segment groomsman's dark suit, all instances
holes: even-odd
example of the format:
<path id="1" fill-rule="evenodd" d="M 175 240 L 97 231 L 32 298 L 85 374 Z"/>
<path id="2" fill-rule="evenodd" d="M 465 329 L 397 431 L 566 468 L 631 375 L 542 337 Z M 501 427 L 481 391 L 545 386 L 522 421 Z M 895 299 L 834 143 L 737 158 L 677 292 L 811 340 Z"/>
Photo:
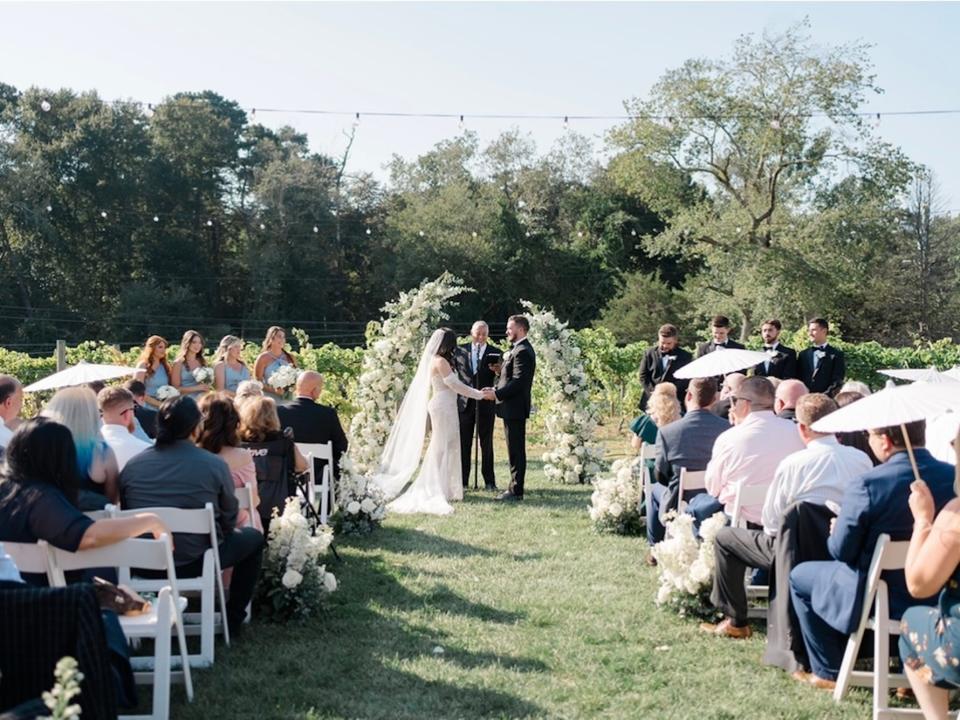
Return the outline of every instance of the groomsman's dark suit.
<path id="1" fill-rule="evenodd" d="M 779 343 L 762 347 L 763 351 L 768 352 L 772 350 L 777 354 L 771 357 L 769 363 L 759 363 L 754 369 L 754 375 L 787 379 L 793 379 L 797 377 L 797 355 L 796 351 Z"/>
<path id="2" fill-rule="evenodd" d="M 471 469 L 471 463 L 474 445 L 474 425 L 476 421 L 479 438 L 481 458 L 481 469 L 486 489 L 492 490 L 496 488 L 494 469 L 493 438 L 494 422 L 496 416 L 495 405 L 488 401 L 479 401 L 457 394 L 460 428 L 462 472 L 463 487 L 467 487 Z M 454 359 L 457 372 L 462 382 L 477 389 L 493 387 L 497 381 L 497 376 L 489 366 L 490 362 L 499 362 L 501 353 L 499 349 L 489 343 L 481 345 L 475 367 L 473 353 L 473 341 L 460 345 Z"/>
<path id="3" fill-rule="evenodd" d="M 799 353 L 798 360 L 798 377 L 807 387 L 811 393 L 823 393 L 834 396 L 843 385 L 845 374 L 845 359 L 842 351 L 828 344 L 820 346 L 812 346 Z"/>
<path id="4" fill-rule="evenodd" d="M 332 472 L 333 478 L 339 479 L 339 466 L 341 455 L 347 450 L 348 442 L 335 409 L 318 403 L 308 397 L 300 396 L 276 407 L 282 428 L 290 427 L 293 431 L 295 442 L 323 444 L 332 441 L 334 465 Z M 316 469 L 319 478 L 322 468 L 318 462 Z"/>
<path id="5" fill-rule="evenodd" d="M 734 340 L 728 338 L 725 343 L 717 343 L 712 340 L 707 342 L 701 343 L 697 346 L 694 357 L 699 358 L 705 355 L 713 352 L 719 349 L 744 349 L 744 345 Z M 719 374 L 716 378 L 718 390 L 722 387 L 724 380 L 724 376 Z"/>
<path id="6" fill-rule="evenodd" d="M 641 399 L 640 406 L 642 410 L 646 409 L 647 402 L 655 387 L 662 382 L 671 382 L 676 386 L 678 398 L 683 398 L 689 381 L 674 379 L 675 371 L 692 361 L 691 354 L 678 346 L 667 353 L 662 353 L 656 345 L 645 352 L 641 365 L 640 378 L 644 389 Z M 674 359 L 664 362 L 665 357 Z"/>
<path id="7" fill-rule="evenodd" d="M 525 338 L 513 345 L 510 351 L 503 356 L 503 362 L 496 387 L 496 414 L 503 419 L 511 473 L 510 494 L 519 498 L 523 498 L 526 463 L 526 443 L 525 438 L 526 424 L 531 408 L 531 393 L 536 363 L 535 353 L 529 341 Z"/>
<path id="8" fill-rule="evenodd" d="M 146 434 L 151 438 L 155 438 L 157 433 L 157 421 L 158 411 L 149 405 L 143 405 L 135 404 L 134 411 L 135 416 Z"/>

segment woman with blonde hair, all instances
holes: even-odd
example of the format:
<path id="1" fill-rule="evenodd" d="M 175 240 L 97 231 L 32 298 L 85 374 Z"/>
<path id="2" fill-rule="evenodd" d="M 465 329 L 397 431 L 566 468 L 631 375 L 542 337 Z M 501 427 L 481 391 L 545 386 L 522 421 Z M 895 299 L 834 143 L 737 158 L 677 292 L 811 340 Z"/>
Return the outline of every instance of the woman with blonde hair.
<path id="1" fill-rule="evenodd" d="M 286 340 L 284 328 L 277 326 L 271 326 L 267 331 L 262 346 L 262 352 L 256 359 L 254 371 L 255 379 L 262 383 L 265 391 L 277 396 L 283 396 L 283 389 L 271 387 L 268 382 L 273 373 L 285 365 L 297 366 L 293 357 L 284 347 Z"/>
<path id="2" fill-rule="evenodd" d="M 639 449 L 642 442 L 652 446 L 656 441 L 658 430 L 668 424 L 680 419 L 681 413 L 676 387 L 672 382 L 662 382 L 656 386 L 647 404 L 647 413 L 636 419 L 631 426 L 632 433 L 631 444 L 635 449 Z"/>
<path id="3" fill-rule="evenodd" d="M 214 356 L 214 385 L 216 390 L 227 393 L 231 397 L 236 395 L 240 383 L 249 380 L 251 376 L 250 372 L 243 360 L 241 355 L 244 345 L 241 339 L 233 335 L 227 335 L 222 338 Z"/>
<path id="4" fill-rule="evenodd" d="M 264 397 L 263 388 L 263 384 L 255 380 L 244 380 L 238 384 L 237 390 L 234 399 L 235 405 L 239 413 L 244 403 L 252 399 Z"/>
<path id="5" fill-rule="evenodd" d="M 41 414 L 67 427 L 71 432 L 76 449 L 77 465 L 79 480 L 79 508 L 83 511 L 99 510 L 109 503 L 119 503 L 119 492 L 118 485 L 119 467 L 113 452 L 100 436 L 100 418 L 96 394 L 85 385 L 60 389 L 47 404 Z"/>
<path id="6" fill-rule="evenodd" d="M 193 374 L 196 369 L 207 366 L 203 355 L 204 339 L 196 330 L 189 330 L 183 335 L 178 353 L 172 366 L 171 383 L 182 394 L 203 393 L 210 390 L 210 385 L 206 383 L 200 383 Z"/>
<path id="7" fill-rule="evenodd" d="M 170 385 L 172 372 L 166 353 L 168 345 L 167 341 L 160 335 L 149 336 L 135 366 L 143 372 L 137 374 L 137 378 L 143 381 L 146 387 L 145 402 L 154 407 L 159 407 L 162 401 L 156 397 L 157 390 L 162 386 Z"/>

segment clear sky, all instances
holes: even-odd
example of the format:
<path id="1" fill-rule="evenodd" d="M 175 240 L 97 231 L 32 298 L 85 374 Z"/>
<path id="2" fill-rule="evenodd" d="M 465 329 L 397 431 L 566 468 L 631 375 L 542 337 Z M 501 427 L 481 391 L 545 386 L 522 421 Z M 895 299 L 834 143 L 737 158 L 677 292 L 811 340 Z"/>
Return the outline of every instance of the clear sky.
<path id="1" fill-rule="evenodd" d="M 862 40 L 871 43 L 877 81 L 886 93 L 870 100 L 870 111 L 960 108 L 958 32 L 960 28 L 960 3 L 585 3 L 581 2 L 489 3 L 90 3 L 0 2 L 0 80 L 14 85 L 97 90 L 105 99 L 127 98 L 155 102 L 177 91 L 211 89 L 248 107 L 471 113 L 619 114 L 625 98 L 644 95 L 663 72 L 691 57 L 727 55 L 735 38 L 745 32 L 779 31 L 808 15 L 814 40 L 828 45 Z M 941 187 L 944 209 L 960 213 L 960 115 L 884 118 L 878 132 L 935 171 Z M 458 131 L 456 120 L 362 118 L 349 167 L 378 173 L 394 153 L 410 158 Z M 258 113 L 256 120 L 271 126 L 290 124 L 309 135 L 314 150 L 337 155 L 353 118 Z M 537 120 L 513 121 L 467 121 L 484 143 L 512 125 L 531 133 L 543 151 L 563 132 L 562 122 Z M 600 139 L 609 123 L 583 121 L 570 127 Z"/>

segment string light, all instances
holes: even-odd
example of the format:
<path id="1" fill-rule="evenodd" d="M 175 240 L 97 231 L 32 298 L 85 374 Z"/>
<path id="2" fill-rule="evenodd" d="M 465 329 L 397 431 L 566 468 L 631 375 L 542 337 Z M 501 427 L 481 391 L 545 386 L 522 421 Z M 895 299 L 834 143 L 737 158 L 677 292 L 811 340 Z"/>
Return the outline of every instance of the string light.
<path id="1" fill-rule="evenodd" d="M 636 238 L 637 234 L 636 230 L 631 230 L 631 236 Z"/>
<path id="2" fill-rule="evenodd" d="M 369 228 L 367 228 L 366 231 L 365 231 L 368 236 L 372 234 L 372 230 Z"/>
<path id="3" fill-rule="evenodd" d="M 100 215 L 102 216 L 100 217 L 105 219 L 107 216 L 107 215 L 106 211 L 101 211 Z"/>
<path id="4" fill-rule="evenodd" d="M 315 234 L 319 232 L 319 228 L 317 226 L 313 226 L 312 230 Z"/>
<path id="5" fill-rule="evenodd" d="M 461 114 L 459 117 L 458 129 L 462 131 L 464 128 L 464 116 Z"/>
<path id="6" fill-rule="evenodd" d="M 207 220 L 206 224 L 208 227 L 212 227 L 213 225 L 213 221 L 211 220 Z"/>
<path id="7" fill-rule="evenodd" d="M 355 118 L 353 123 L 353 127 L 355 128 L 359 127 L 360 123 L 360 114 L 361 113 L 357 112 L 355 114 Z"/>
<path id="8" fill-rule="evenodd" d="M 419 233 L 418 233 L 420 237 L 424 237 L 425 236 L 425 232 L 421 230 L 420 229 Z"/>
<path id="9" fill-rule="evenodd" d="M 46 207 L 46 211 L 49 213 L 51 213 L 53 208 L 52 207 L 51 205 L 47 205 Z"/>
<path id="10" fill-rule="evenodd" d="M 41 102 L 40 107 L 43 112 L 48 112 L 51 110 L 52 106 L 50 102 L 45 99 Z"/>
<path id="11" fill-rule="evenodd" d="M 266 227 L 264 223 L 260 223 L 259 225 L 259 229 L 261 230 L 265 230 Z"/>

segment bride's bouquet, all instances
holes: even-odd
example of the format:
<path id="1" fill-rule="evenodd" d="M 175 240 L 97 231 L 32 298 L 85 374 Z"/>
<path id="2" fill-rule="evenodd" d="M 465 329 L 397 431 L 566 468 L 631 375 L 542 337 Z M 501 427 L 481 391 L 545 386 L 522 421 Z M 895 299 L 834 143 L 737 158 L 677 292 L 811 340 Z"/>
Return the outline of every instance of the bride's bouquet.
<path id="1" fill-rule="evenodd" d="M 639 506 L 642 497 L 644 464 L 641 458 L 635 457 L 617 460 L 611 468 L 611 475 L 604 477 L 598 476 L 594 483 L 594 491 L 591 497 L 590 517 L 597 531 L 629 535 L 640 534 L 642 526 Z"/>
<path id="2" fill-rule="evenodd" d="M 325 596 L 337 590 L 337 580 L 332 573 L 327 572 L 320 560 L 333 541 L 333 532 L 323 525 L 312 536 L 308 522 L 301 512 L 300 499 L 296 496 L 287 498 L 283 513 L 279 514 L 275 507 L 270 524 L 268 543 L 264 554 L 262 576 L 258 589 L 259 603 L 265 614 L 281 620 L 293 617 L 303 619 L 312 616 L 321 608 Z"/>
<path id="3" fill-rule="evenodd" d="M 341 471 L 338 489 L 338 510 L 335 516 L 335 527 L 338 533 L 360 535 L 369 533 L 380 524 L 386 515 L 386 497 L 382 489 L 370 479 L 359 473 L 351 458 L 345 455 L 341 457 L 340 467 Z"/>
<path id="4" fill-rule="evenodd" d="M 665 526 L 665 539 L 650 550 L 657 562 L 659 588 L 656 597 L 656 605 L 673 607 L 682 616 L 689 613 L 698 616 L 708 616 L 716 613 L 708 600 L 715 566 L 714 541 L 720 529 L 726 525 L 727 519 L 723 512 L 718 512 L 700 524 L 700 534 L 702 541 L 698 543 L 693 531 L 693 517 L 687 513 L 673 514 Z"/>
<path id="5" fill-rule="evenodd" d="M 200 384 L 205 384 L 209 385 L 213 383 L 214 377 L 214 372 L 213 368 L 206 366 L 199 366 L 191 372 L 196 382 Z"/>
<path id="6" fill-rule="evenodd" d="M 298 373 L 297 369 L 293 365 L 284 364 L 270 375 L 267 380 L 267 384 L 278 389 L 284 390 L 294 385 L 297 379 Z"/>
<path id="7" fill-rule="evenodd" d="M 156 392 L 156 398 L 161 401 L 165 401 L 172 398 L 178 397 L 180 393 L 178 389 L 171 385 L 163 385 L 158 388 Z"/>

